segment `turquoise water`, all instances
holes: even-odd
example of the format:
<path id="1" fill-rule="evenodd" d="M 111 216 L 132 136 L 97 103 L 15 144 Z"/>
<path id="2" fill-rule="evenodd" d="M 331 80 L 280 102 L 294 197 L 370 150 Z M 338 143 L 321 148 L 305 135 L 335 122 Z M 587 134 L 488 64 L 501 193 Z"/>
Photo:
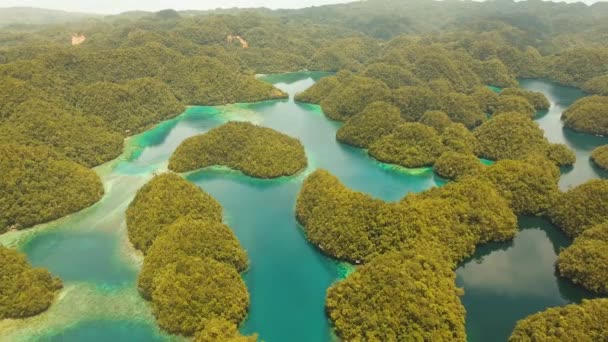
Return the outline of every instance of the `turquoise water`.
<path id="1" fill-rule="evenodd" d="M 163 341 L 162 337 L 154 333 L 147 324 L 135 322 L 125 321 L 98 320 L 96 321 L 86 321 L 53 335 L 42 337 L 38 340 L 41 342 L 57 342 L 80 341 L 93 341 L 100 340 L 100 332 L 103 332 L 103 338 L 105 341 L 118 342 L 130 342 L 134 341 L 159 342 Z"/>
<path id="2" fill-rule="evenodd" d="M 184 139 L 199 134 L 230 120 L 246 120 L 278 130 L 301 140 L 305 147 L 310 166 L 304 173 L 294 177 L 275 180 L 256 180 L 233 171 L 209 169 L 187 175 L 187 179 L 211 194 L 221 202 L 225 210 L 225 220 L 233 229 L 250 256 L 251 269 L 243 275 L 251 294 L 250 314 L 241 330 L 246 333 L 258 332 L 264 341 L 330 341 L 330 326 L 324 311 L 325 292 L 330 285 L 352 270 L 322 255 L 307 242 L 294 217 L 295 199 L 305 176 L 317 168 L 327 168 L 349 187 L 389 201 L 398 200 L 408 192 L 418 192 L 443 183 L 430 169 L 407 170 L 379 163 L 369 158 L 364 151 L 337 143 L 334 134 L 340 124 L 326 119 L 318 106 L 294 103 L 292 95 L 309 87 L 324 73 L 294 73 L 283 75 L 271 75 L 263 78 L 291 95 L 289 100 L 215 107 L 191 107 L 183 114 L 129 140 L 123 157 L 98 169 L 108 192 L 101 202 L 84 211 L 45 226 L 0 238 L 0 242 L 17 246 L 26 253 L 33 264 L 47 268 L 64 279 L 66 286 L 59 301 L 46 313 L 34 319 L 0 324 L 0 340 L 14 341 L 38 339 L 45 341 L 153 341 L 174 339 L 159 332 L 147 303 L 140 299 L 134 288 L 141 257 L 133 251 L 126 237 L 124 211 L 137 190 L 157 172 L 165 171 L 168 158 Z M 545 220 L 533 218 L 521 218 L 522 231 L 512 243 L 485 246 L 457 271 L 459 285 L 465 288 L 463 300 L 468 312 L 467 329 L 470 341 L 500 341 L 506 339 L 517 319 L 547 307 L 578 301 L 588 295 L 572 285 L 556 278 L 553 265 L 559 249 L 570 242 Z M 580 95 L 576 90 L 557 86 L 541 81 L 528 80 L 521 83 L 526 87 L 546 92 L 554 106 L 539 121 L 552 141 L 565 142 L 576 148 L 579 159 L 575 167 L 565 174 L 562 186 L 577 184 L 591 177 L 603 176 L 587 161 L 590 150 L 604 139 L 572 134 L 561 130 L 559 115 L 562 109 Z"/>

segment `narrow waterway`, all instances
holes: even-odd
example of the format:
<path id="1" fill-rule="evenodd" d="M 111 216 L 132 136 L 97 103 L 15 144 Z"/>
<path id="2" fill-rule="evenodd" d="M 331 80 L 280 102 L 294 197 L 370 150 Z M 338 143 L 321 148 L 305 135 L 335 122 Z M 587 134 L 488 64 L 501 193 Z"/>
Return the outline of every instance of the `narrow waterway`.
<path id="1" fill-rule="evenodd" d="M 374 162 L 364 151 L 336 143 L 335 132 L 340 125 L 325 118 L 318 106 L 294 103 L 293 94 L 309 87 L 324 73 L 294 73 L 264 77 L 292 96 L 287 100 L 216 107 L 192 107 L 185 113 L 129 140 L 123 157 L 96 169 L 105 183 L 107 193 L 101 202 L 90 208 L 56 222 L 21 232 L 13 232 L 0 237 L 0 242 L 20 248 L 34 265 L 48 268 L 54 274 L 64 279 L 65 287 L 58 302 L 46 313 L 28 320 L 0 322 L 0 340 L 5 341 L 158 341 L 178 339 L 161 333 L 155 323 L 147 303 L 140 298 L 134 287 L 141 258 L 130 246 L 126 237 L 124 211 L 138 189 L 156 173 L 165 171 L 168 157 L 183 140 L 231 120 L 245 120 L 278 130 L 301 140 L 305 147 L 310 166 L 302 175 L 277 180 L 257 180 L 232 171 L 209 169 L 190 174 L 186 178 L 217 198 L 225 208 L 225 221 L 231 226 L 249 255 L 251 267 L 244 277 L 251 294 L 250 314 L 242 329 L 245 333 L 257 332 L 267 342 L 292 341 L 296 342 L 327 341 L 331 339 L 330 326 L 324 311 L 325 290 L 343 274 L 343 266 L 322 255 L 307 242 L 294 217 L 295 199 L 305 176 L 317 168 L 326 168 L 349 187 L 389 201 L 398 200 L 409 192 L 419 192 L 442 183 L 430 169 L 406 170 Z M 589 294 L 556 277 L 553 266 L 558 250 L 570 242 L 544 219 L 521 218 L 522 231 L 512 243 L 483 246 L 474 257 L 457 270 L 459 285 L 465 288 L 463 300 L 468 312 L 467 329 L 471 341 L 504 341 L 517 320 L 544 308 L 579 300 Z M 606 140 L 562 131 L 559 116 L 562 110 L 581 94 L 574 89 L 561 87 L 543 81 L 527 80 L 521 83 L 524 87 L 545 92 L 552 102 L 552 109 L 538 120 L 552 141 L 566 143 L 575 149 L 579 159 L 573 169 L 565 171 L 561 187 L 578 184 L 589 178 L 603 175 L 588 162 L 589 151 Z"/>

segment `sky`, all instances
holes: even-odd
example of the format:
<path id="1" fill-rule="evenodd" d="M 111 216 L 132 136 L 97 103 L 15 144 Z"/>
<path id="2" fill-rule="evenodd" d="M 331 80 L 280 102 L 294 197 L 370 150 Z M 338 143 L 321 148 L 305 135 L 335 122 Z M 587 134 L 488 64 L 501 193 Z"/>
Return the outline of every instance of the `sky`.
<path id="1" fill-rule="evenodd" d="M 136 10 L 156 11 L 169 8 L 178 10 L 193 9 L 205 9 L 241 7 L 295 8 L 298 8 L 335 3 L 342 3 L 349 2 L 349 0 L 0 0 L 0 8 L 5 7 L 33 7 L 64 10 L 78 12 L 84 12 L 104 14 L 115 14 L 127 11 Z M 583 0 L 583 2 L 590 4 L 599 0 Z M 576 2 L 576 0 L 566 0 L 566 2 Z"/>

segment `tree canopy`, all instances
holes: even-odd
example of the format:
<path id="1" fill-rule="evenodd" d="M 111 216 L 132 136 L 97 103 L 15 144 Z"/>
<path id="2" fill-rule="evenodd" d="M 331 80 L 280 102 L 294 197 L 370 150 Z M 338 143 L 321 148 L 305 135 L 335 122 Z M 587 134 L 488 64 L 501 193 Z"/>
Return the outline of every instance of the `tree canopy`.
<path id="1" fill-rule="evenodd" d="M 25 255 L 15 250 L 0 245 L 0 320 L 25 318 L 39 314 L 47 310 L 55 299 L 58 290 L 62 288 L 62 284 L 61 280 L 52 276 L 47 270 L 39 268 L 33 268 L 28 262 Z"/>
<path id="2" fill-rule="evenodd" d="M 69 160 L 52 150 L 42 146 L 31 147 L 14 144 L 0 144 L 0 169 L 2 173 L 0 180 L 0 234 L 9 229 L 21 229 L 28 228 L 37 224 L 49 222 L 88 207 L 100 200 L 104 193 L 102 182 L 97 174 L 81 165 Z"/>
<path id="3" fill-rule="evenodd" d="M 400 115 L 399 109 L 387 102 L 375 102 L 365 107 L 363 111 L 347 120 L 345 124 L 337 131 L 336 136 L 338 141 L 354 146 L 364 148 L 368 148 L 377 140 L 394 132 L 399 125 L 404 122 Z"/>
<path id="4" fill-rule="evenodd" d="M 577 101 L 573 104 L 561 115 L 565 126 L 578 132 L 601 135 L 608 135 L 608 96 L 592 96 L 590 97 L 585 97 Z"/>
<path id="5" fill-rule="evenodd" d="M 179 258 L 176 262 L 166 265 L 153 280 L 152 309 L 159 325 L 169 332 L 189 336 L 193 335 L 204 325 L 204 321 L 210 319 L 223 319 L 234 324 L 239 324 L 246 316 L 249 305 L 249 294 L 243 280 L 234 267 L 208 258 L 203 259 L 189 256 Z"/>
<path id="6" fill-rule="evenodd" d="M 501 160 L 490 166 L 485 168 L 479 176 L 495 185 L 496 189 L 500 195 L 510 202 L 511 206 L 516 213 L 520 215 L 542 215 L 553 206 L 556 199 L 559 193 L 558 185 L 559 177 L 559 169 L 551 162 L 541 156 L 522 160 Z"/>
<path id="7" fill-rule="evenodd" d="M 557 201 L 550 209 L 549 214 L 552 221 L 568 235 L 573 238 L 578 236 L 584 231 L 598 224 L 604 223 L 608 218 L 608 211 L 605 204 L 608 200 L 608 180 L 599 180 L 595 179 L 578 186 L 560 195 Z"/>
<path id="8" fill-rule="evenodd" d="M 529 341 L 580 341 L 589 342 L 606 340 L 608 337 L 608 333 L 605 328 L 605 323 L 608 318 L 608 299 L 596 299 L 594 300 L 583 300 L 582 304 L 572 304 L 561 307 L 551 308 L 539 313 L 530 316 L 518 322 L 509 340 L 510 342 Z"/>
<path id="9" fill-rule="evenodd" d="M 470 175 L 474 175 L 480 172 L 483 166 L 475 155 L 448 151 L 442 154 L 437 160 L 434 166 L 434 170 L 436 174 L 443 178 L 451 180 L 456 180 L 461 177 Z"/>
<path id="10" fill-rule="evenodd" d="M 602 223 L 586 230 L 577 237 L 572 245 L 561 252 L 557 264 L 560 274 L 587 289 L 602 294 L 608 294 L 608 255 L 606 251 L 608 247 L 608 223 Z"/>
<path id="11" fill-rule="evenodd" d="M 455 286 L 455 274 L 452 270 L 450 262 L 437 256 L 440 251 L 427 248 L 418 248 L 401 253 L 395 252 L 380 256 L 360 268 L 346 279 L 334 285 L 328 290 L 326 306 L 329 315 L 335 325 L 337 335 L 348 341 L 363 340 L 391 341 L 404 340 L 435 340 L 466 341 L 464 327 L 465 311 L 458 297 L 462 291 Z"/>
<path id="12" fill-rule="evenodd" d="M 178 172 L 185 172 L 216 165 L 226 166 L 240 171 L 249 176 L 260 178 L 274 178 L 293 175 L 303 170 L 307 165 L 307 160 L 303 145 L 296 139 L 269 128 L 262 127 L 246 122 L 229 122 L 204 134 L 187 139 L 179 146 L 171 157 L 169 163 L 169 169 Z"/>
<path id="13" fill-rule="evenodd" d="M 601 168 L 605 170 L 608 170 L 608 145 L 603 145 L 593 150 L 591 156 L 591 160 L 597 165 Z"/>
<path id="14" fill-rule="evenodd" d="M 406 167 L 413 168 L 433 165 L 438 157 L 443 153 L 444 149 L 439 136 L 434 128 L 418 123 L 405 123 L 395 128 L 392 133 L 377 140 L 370 146 L 369 150 L 370 156 L 380 161 L 388 163 L 400 165 Z"/>
<path id="15" fill-rule="evenodd" d="M 157 274 L 166 266 L 188 256 L 195 256 L 202 259 L 209 258 L 231 265 L 239 272 L 244 272 L 248 266 L 248 261 L 246 253 L 230 228 L 216 221 L 196 219 L 187 216 L 178 219 L 165 230 L 154 242 L 146 255 L 138 280 L 138 287 L 144 298 L 150 298 L 153 291 L 153 281 Z"/>
<path id="16" fill-rule="evenodd" d="M 146 254 L 155 240 L 173 224 L 178 218 L 186 216 L 195 219 L 201 219 L 219 223 L 222 219 L 222 208 L 216 200 L 196 186 L 190 183 L 174 173 L 165 173 L 155 177 L 139 190 L 127 209 L 126 217 L 129 239 L 134 246 Z"/>

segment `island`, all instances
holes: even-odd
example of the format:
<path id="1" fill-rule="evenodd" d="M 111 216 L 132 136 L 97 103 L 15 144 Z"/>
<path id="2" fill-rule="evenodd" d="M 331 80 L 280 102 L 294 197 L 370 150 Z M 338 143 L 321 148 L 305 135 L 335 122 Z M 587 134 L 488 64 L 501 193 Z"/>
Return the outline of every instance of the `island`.
<path id="1" fill-rule="evenodd" d="M 196 336 L 202 340 L 216 333 L 218 326 L 225 327 L 238 326 L 247 315 L 250 300 L 249 293 L 241 275 L 248 268 L 248 257 L 231 229 L 222 223 L 222 207 L 214 198 L 173 172 L 156 176 L 139 190 L 127 211 L 127 227 L 130 239 L 134 246 L 144 252 L 143 266 L 138 278 L 138 288 L 143 298 L 151 301 L 152 310 L 160 327 L 171 333 L 186 336 Z"/>
<path id="2" fill-rule="evenodd" d="M 51 275 L 47 270 L 39 268 L 33 268 L 27 260 L 25 255 L 13 249 L 10 249 L 0 245 L 0 294 L 0 321 L 4 319 L 17 319 L 30 317 L 41 313 L 47 310 L 56 298 L 57 292 L 63 287 L 61 280 Z"/>
<path id="3" fill-rule="evenodd" d="M 246 122 L 230 122 L 211 130 L 204 134 L 187 139 L 179 146 L 171 157 L 169 163 L 169 169 L 176 172 L 186 172 L 213 166 L 225 166 L 242 172 L 251 177 L 268 179 L 294 175 L 306 168 L 307 160 L 303 145 L 296 139 L 269 128 L 259 126 Z"/>

